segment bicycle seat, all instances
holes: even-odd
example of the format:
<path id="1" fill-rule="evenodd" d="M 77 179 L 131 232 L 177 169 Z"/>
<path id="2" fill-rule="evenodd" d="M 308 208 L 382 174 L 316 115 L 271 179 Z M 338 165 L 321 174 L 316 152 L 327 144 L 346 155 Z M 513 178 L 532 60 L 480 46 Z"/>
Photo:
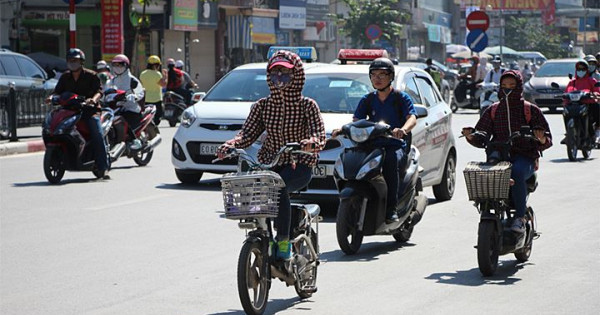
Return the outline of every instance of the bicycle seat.
<path id="1" fill-rule="evenodd" d="M 531 193 L 535 191 L 538 185 L 537 178 L 537 174 L 535 171 L 534 174 L 526 180 L 527 188 L 528 192 Z"/>

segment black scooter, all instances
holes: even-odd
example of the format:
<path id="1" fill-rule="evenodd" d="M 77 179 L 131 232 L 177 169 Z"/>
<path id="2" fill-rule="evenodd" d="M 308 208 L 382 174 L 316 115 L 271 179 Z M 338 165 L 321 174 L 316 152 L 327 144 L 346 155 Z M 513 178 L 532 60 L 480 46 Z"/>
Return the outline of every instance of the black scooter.
<path id="1" fill-rule="evenodd" d="M 340 134 L 350 139 L 355 146 L 345 149 L 335 163 L 334 177 L 339 193 L 340 203 L 337 214 L 336 227 L 338 244 L 345 254 L 355 254 L 362 244 L 363 236 L 376 235 L 392 235 L 399 242 L 405 242 L 410 239 L 414 226 L 422 219 L 427 203 L 427 197 L 418 193 L 423 190 L 419 174 L 419 150 L 412 146 L 399 163 L 405 175 L 401 177 L 398 189 L 399 195 L 396 207 L 399 220 L 390 224 L 386 224 L 387 186 L 382 173 L 386 152 L 375 144 L 376 140 L 383 137 L 392 139 L 396 141 L 404 141 L 391 138 L 391 129 L 389 125 L 381 123 L 374 123 L 363 119 L 355 122 L 344 125 Z"/>

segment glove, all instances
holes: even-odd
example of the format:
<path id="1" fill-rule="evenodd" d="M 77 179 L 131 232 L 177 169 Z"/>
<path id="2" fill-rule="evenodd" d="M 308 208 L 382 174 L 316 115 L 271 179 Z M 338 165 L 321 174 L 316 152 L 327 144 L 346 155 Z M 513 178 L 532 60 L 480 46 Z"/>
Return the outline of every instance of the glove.
<path id="1" fill-rule="evenodd" d="M 126 100 L 129 102 L 134 102 L 134 103 L 136 102 L 136 98 L 134 94 L 129 94 L 126 96 Z"/>

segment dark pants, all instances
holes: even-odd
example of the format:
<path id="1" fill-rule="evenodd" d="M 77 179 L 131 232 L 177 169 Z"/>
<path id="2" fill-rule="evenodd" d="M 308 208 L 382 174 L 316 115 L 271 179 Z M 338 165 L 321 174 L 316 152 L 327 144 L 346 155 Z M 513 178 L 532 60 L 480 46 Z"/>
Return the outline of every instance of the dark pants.
<path id="1" fill-rule="evenodd" d="M 291 216 L 291 207 L 289 193 L 292 192 L 297 191 L 308 185 L 312 177 L 312 168 L 304 164 L 297 164 L 294 170 L 290 164 L 281 166 L 277 167 L 273 170 L 278 173 L 285 183 L 286 187 L 281 190 L 279 204 L 279 213 L 276 220 L 277 238 L 278 241 L 289 239 L 290 234 Z"/>
<path id="2" fill-rule="evenodd" d="M 140 113 L 138 113 L 127 111 L 123 111 L 125 112 L 121 112 L 121 116 L 124 118 L 127 123 L 129 127 L 128 129 L 129 135 L 132 137 L 131 140 L 138 138 L 135 135 L 135 129 L 139 127 L 141 120 L 142 117 Z"/>
<path id="3" fill-rule="evenodd" d="M 600 127 L 599 125 L 600 121 L 600 104 L 596 103 L 589 105 L 589 129 L 591 132 L 592 137 L 594 134 L 595 128 L 596 128 Z"/>
<path id="4" fill-rule="evenodd" d="M 155 125 L 158 126 L 162 117 L 164 116 L 164 109 L 162 103 L 162 101 L 157 101 L 159 102 L 146 103 L 146 105 L 155 105 L 156 109 L 156 111 L 155 115 L 153 119 Z"/>
<path id="5" fill-rule="evenodd" d="M 395 209 L 398 202 L 398 191 L 400 183 L 404 176 L 405 172 L 404 157 L 406 155 L 405 148 L 393 142 L 392 143 L 388 142 L 382 147 L 385 151 L 385 158 L 383 162 L 383 174 L 387 187 L 387 216 L 391 215 Z"/>
<path id="6" fill-rule="evenodd" d="M 190 104 L 192 96 L 192 92 L 193 91 L 182 88 L 177 88 L 179 89 L 172 89 L 171 91 L 176 93 L 183 97 L 186 105 Z"/>
<path id="7" fill-rule="evenodd" d="M 107 153 L 106 146 L 102 132 L 100 118 L 96 116 L 92 116 L 87 118 L 83 118 L 87 124 L 89 129 L 91 142 L 94 150 L 94 154 L 96 166 L 99 171 L 108 170 L 109 166 L 108 157 Z"/>

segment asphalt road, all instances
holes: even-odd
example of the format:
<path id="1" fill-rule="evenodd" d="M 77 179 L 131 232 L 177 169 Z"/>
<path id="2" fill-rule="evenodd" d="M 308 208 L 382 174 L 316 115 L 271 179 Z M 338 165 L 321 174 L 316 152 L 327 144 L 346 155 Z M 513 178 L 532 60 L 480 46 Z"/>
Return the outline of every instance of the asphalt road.
<path id="1" fill-rule="evenodd" d="M 67 173 L 62 185 L 47 185 L 42 168 L 43 152 L 0 157 L 0 314 L 243 314 L 236 288 L 236 263 L 244 235 L 235 222 L 223 218 L 221 195 L 215 174 L 197 186 L 187 187 L 178 184 L 170 162 L 170 146 L 174 128 L 162 127 L 163 140 L 148 167 L 137 167 L 132 160 L 120 160 L 115 164 L 109 181 L 94 180 L 92 173 Z M 358 255 L 346 257 L 337 246 L 332 205 L 324 205 L 325 217 L 319 226 L 322 264 L 319 268 L 318 292 L 308 300 L 299 300 L 294 290 L 274 279 L 267 313 L 300 314 L 499 314 L 511 313 L 538 314 L 596 314 L 600 307 L 600 220 L 597 191 L 599 185 L 600 151 L 594 151 L 591 160 L 568 163 L 565 146 L 558 144 L 564 130 L 560 115 L 548 115 L 556 143 L 542 158 L 539 175 L 540 187 L 529 199 L 538 216 L 538 225 L 542 235 L 535 243 L 530 261 L 519 265 L 512 255 L 502 256 L 497 275 L 485 279 L 478 271 L 475 248 L 479 215 L 468 199 L 461 171 L 467 162 L 483 158 L 483 152 L 458 139 L 458 182 L 454 199 L 443 203 L 434 203 L 431 189 L 424 190 L 432 202 L 407 244 L 397 244 L 391 236 L 366 237 Z M 478 116 L 473 112 L 460 112 L 453 117 L 454 135 L 458 136 L 461 126 L 474 125 Z"/>

